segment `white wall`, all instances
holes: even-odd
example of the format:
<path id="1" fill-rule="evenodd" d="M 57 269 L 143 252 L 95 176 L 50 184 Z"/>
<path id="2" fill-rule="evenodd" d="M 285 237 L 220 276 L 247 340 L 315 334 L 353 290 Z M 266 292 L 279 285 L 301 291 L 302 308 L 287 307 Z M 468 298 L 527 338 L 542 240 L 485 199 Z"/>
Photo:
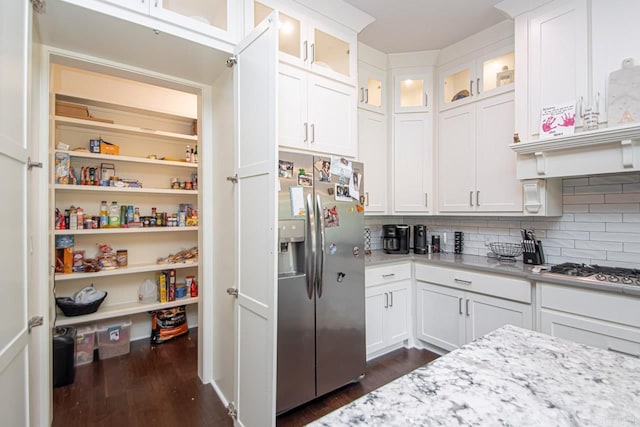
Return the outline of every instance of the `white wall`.
<path id="1" fill-rule="evenodd" d="M 640 268 L 640 172 L 619 174 L 563 179 L 563 216 L 555 218 L 469 217 L 366 217 L 365 223 L 372 233 L 372 249 L 382 249 L 381 226 L 388 223 L 427 224 L 429 235 L 447 233 L 447 251 L 453 252 L 453 231 L 464 231 L 464 254 L 485 255 L 489 250 L 485 246 L 485 236 L 492 241 L 520 242 L 520 227 L 535 228 L 537 237 L 542 241 L 547 263 L 575 262 L 633 268 Z"/>

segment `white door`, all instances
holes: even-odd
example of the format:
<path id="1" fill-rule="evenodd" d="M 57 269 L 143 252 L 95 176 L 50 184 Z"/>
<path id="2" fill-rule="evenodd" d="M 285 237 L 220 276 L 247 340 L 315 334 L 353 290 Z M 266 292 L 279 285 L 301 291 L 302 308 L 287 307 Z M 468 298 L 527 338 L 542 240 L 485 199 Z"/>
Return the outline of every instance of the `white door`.
<path id="1" fill-rule="evenodd" d="M 277 58 L 278 54 L 277 33 L 278 23 L 277 14 L 273 13 L 253 30 L 236 48 L 237 63 L 234 68 L 236 123 L 236 157 L 235 161 L 237 177 L 236 198 L 237 227 L 236 231 L 237 249 L 236 282 L 238 294 L 235 310 L 236 348 L 235 406 L 237 411 L 236 425 L 249 427 L 275 425 L 275 400 L 277 296 L 276 222 L 277 218 L 276 192 L 277 146 L 276 136 L 277 92 Z"/>
<path id="2" fill-rule="evenodd" d="M 409 333 L 408 320 L 410 315 L 409 298 L 410 281 L 403 281 L 390 286 L 389 297 L 389 304 L 385 317 L 385 332 L 387 336 L 387 344 L 390 345 L 401 342 L 409 337 Z"/>
<path id="3" fill-rule="evenodd" d="M 3 207 L 0 211 L 0 231 L 3 243 L 0 247 L 0 268 L 2 272 L 2 297 L 0 301 L 0 310 L 3 314 L 0 330 L 0 411 L 3 426 L 26 426 L 30 424 L 29 405 L 29 332 L 27 326 L 27 222 L 22 219 L 28 211 L 27 200 L 27 124 L 30 28 L 31 13 L 29 1 L 1 1 L 0 6 L 0 27 L 3 35 L 0 39 L 0 94 L 0 178 L 3 183 L 2 195 Z"/>
<path id="4" fill-rule="evenodd" d="M 307 118 L 307 74 L 304 70 L 285 64 L 279 64 L 278 69 L 278 142 L 280 146 L 303 149 L 307 148 L 310 140 L 309 135 L 309 124 Z"/>
<path id="5" fill-rule="evenodd" d="M 388 294 L 386 286 L 378 286 L 376 287 L 367 287 L 365 291 L 366 331 L 366 352 L 368 356 L 379 350 L 383 349 L 386 345 L 384 330 L 384 323 L 385 311 L 388 306 Z"/>
<path id="6" fill-rule="evenodd" d="M 453 350 L 464 344 L 465 324 L 462 318 L 465 293 L 455 289 L 419 282 L 417 286 L 416 300 L 417 314 L 417 338 L 446 350 Z"/>
<path id="7" fill-rule="evenodd" d="M 387 170 L 388 150 L 387 148 L 386 119 L 385 115 L 359 109 L 358 114 L 358 138 L 359 142 L 358 153 L 359 160 L 365 164 L 366 172 L 364 187 L 365 191 L 365 214 L 370 213 L 386 213 L 387 187 L 388 183 Z"/>
<path id="8" fill-rule="evenodd" d="M 467 299 L 465 302 L 466 334 L 465 343 L 469 342 L 507 324 L 509 324 L 523 328 L 532 329 L 533 325 L 533 318 L 531 305 L 472 293 L 466 293 Z"/>

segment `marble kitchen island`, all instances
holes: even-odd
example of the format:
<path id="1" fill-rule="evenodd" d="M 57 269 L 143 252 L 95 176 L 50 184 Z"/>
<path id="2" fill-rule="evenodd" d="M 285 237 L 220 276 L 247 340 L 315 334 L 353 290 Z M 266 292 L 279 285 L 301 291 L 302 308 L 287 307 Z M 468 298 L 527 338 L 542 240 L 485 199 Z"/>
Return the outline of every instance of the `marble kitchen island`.
<path id="1" fill-rule="evenodd" d="M 514 426 L 640 426 L 640 359 L 574 343 L 536 332 L 508 325 L 492 332 L 374 391 L 310 424 L 316 426 Z"/>

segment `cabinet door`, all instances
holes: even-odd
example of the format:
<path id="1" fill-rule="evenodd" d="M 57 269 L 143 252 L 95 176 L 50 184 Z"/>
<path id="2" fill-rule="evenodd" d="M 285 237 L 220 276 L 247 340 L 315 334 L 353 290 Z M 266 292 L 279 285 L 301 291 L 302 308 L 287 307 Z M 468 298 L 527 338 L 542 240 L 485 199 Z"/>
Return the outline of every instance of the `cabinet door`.
<path id="1" fill-rule="evenodd" d="M 386 110 L 386 80 L 384 71 L 366 65 L 361 63 L 358 70 L 358 107 L 368 109 L 368 110 L 384 114 Z"/>
<path id="2" fill-rule="evenodd" d="M 365 301 L 366 317 L 366 351 L 367 355 L 371 354 L 386 347 L 384 328 L 384 316 L 388 306 L 389 297 L 385 286 L 371 287 L 366 288 L 366 297 Z"/>
<path id="3" fill-rule="evenodd" d="M 514 107 L 513 92 L 481 100 L 476 105 L 476 195 L 475 202 L 477 211 L 488 212 L 521 212 L 523 208 L 522 197 L 522 185 L 516 177 L 516 154 L 507 146 L 512 141 L 514 126 Z"/>
<path id="4" fill-rule="evenodd" d="M 475 133 L 476 111 L 474 105 L 470 104 L 446 111 L 439 114 L 439 132 L 438 149 L 439 167 L 438 171 L 439 177 L 439 188 L 438 203 L 440 212 L 466 212 L 475 210 L 475 181 L 476 177 L 475 142 L 476 138 Z"/>
<path id="5" fill-rule="evenodd" d="M 403 341 L 409 337 L 409 317 L 410 313 L 409 298 L 410 281 L 398 282 L 389 288 L 389 304 L 385 314 L 385 332 L 387 339 L 387 345 L 392 345 Z"/>
<path id="6" fill-rule="evenodd" d="M 386 212 L 388 179 L 387 174 L 387 157 L 388 149 L 387 147 L 386 116 L 384 115 L 360 109 L 358 113 L 359 122 L 358 127 L 358 137 L 359 141 L 358 150 L 358 157 L 360 161 L 364 163 L 366 168 L 365 207 L 365 214 L 369 213 L 373 213 L 377 214 Z"/>
<path id="7" fill-rule="evenodd" d="M 546 106 L 575 102 L 581 97 L 588 98 L 588 72 L 589 68 L 587 45 L 587 0 L 572 0 L 570 1 L 554 1 L 536 10 L 529 19 L 529 50 L 528 63 L 529 100 L 528 105 L 529 113 L 528 134 L 535 137 L 539 135 L 541 109 Z"/>
<path id="8" fill-rule="evenodd" d="M 236 15 L 235 10 L 237 2 L 225 0 L 147 0 L 145 1 L 151 1 L 150 10 L 150 14 L 155 17 L 196 32 L 217 37 L 226 36 L 229 34 L 235 35 L 235 31 L 236 27 L 235 23 Z"/>
<path id="9" fill-rule="evenodd" d="M 453 350 L 464 344 L 464 327 L 463 312 L 464 292 L 457 290 L 430 284 L 418 281 L 417 286 L 416 306 L 417 310 L 417 338 L 446 350 Z"/>
<path id="10" fill-rule="evenodd" d="M 531 305 L 501 299 L 467 292 L 464 310 L 465 311 L 466 335 L 465 343 L 472 341 L 504 325 L 509 324 L 528 329 L 532 329 L 533 322 Z"/>
<path id="11" fill-rule="evenodd" d="M 394 113 L 409 112 L 431 112 L 434 100 L 431 94 L 433 77 L 431 72 L 426 71 L 418 74 L 403 74 L 394 76 Z"/>
<path id="12" fill-rule="evenodd" d="M 308 44 L 306 36 L 307 30 L 306 21 L 304 17 L 291 11 L 279 11 L 280 26 L 278 31 L 279 47 L 279 56 L 280 60 L 303 68 L 308 60 Z M 253 21 L 250 28 L 254 28 L 268 16 L 273 12 L 274 8 L 268 5 L 268 0 L 263 2 L 253 1 Z"/>
<path id="13" fill-rule="evenodd" d="M 356 131 L 357 110 L 355 98 L 355 87 L 339 83 L 332 80 L 309 74 L 308 79 L 308 102 L 309 138 L 310 149 L 327 153 L 349 156 L 355 156 L 357 149 Z"/>
<path id="14" fill-rule="evenodd" d="M 628 354 L 640 358 L 640 329 L 621 326 L 595 319 L 542 309 L 540 314 L 541 332 L 557 337 L 619 353 Z"/>
<path id="15" fill-rule="evenodd" d="M 626 58 L 636 58 L 636 66 L 640 60 L 640 46 L 637 42 L 640 38 L 640 28 L 637 24 L 637 18 L 640 14 L 640 2 L 631 2 L 627 0 L 611 0 L 604 2 L 591 2 L 591 17 L 592 71 L 593 91 L 591 99 L 585 99 L 585 105 L 591 104 L 595 106 L 596 96 L 599 96 L 599 122 L 608 122 L 607 110 L 608 86 L 609 73 L 621 69 L 622 61 Z M 617 126 L 616 122 L 612 121 L 608 127 Z"/>
<path id="16" fill-rule="evenodd" d="M 433 161 L 432 138 L 432 113 L 414 113 L 412 114 L 396 114 L 394 118 L 393 143 L 393 207 L 394 213 L 425 213 L 432 212 L 433 206 L 432 175 Z"/>
<path id="17" fill-rule="evenodd" d="M 307 76 L 304 70 L 281 63 L 278 68 L 278 142 L 280 146 L 295 148 L 305 148 L 309 141 L 309 124 L 307 118 Z"/>
<path id="18" fill-rule="evenodd" d="M 454 65 L 439 71 L 440 105 L 441 110 L 461 105 L 474 99 L 476 95 L 475 64 L 475 60 L 468 60 L 468 61 Z"/>
<path id="19" fill-rule="evenodd" d="M 318 21 L 309 20 L 308 29 L 309 57 L 309 67 L 313 71 L 344 82 L 355 84 L 357 73 L 357 37 L 355 33 L 351 34 L 343 33 Z"/>

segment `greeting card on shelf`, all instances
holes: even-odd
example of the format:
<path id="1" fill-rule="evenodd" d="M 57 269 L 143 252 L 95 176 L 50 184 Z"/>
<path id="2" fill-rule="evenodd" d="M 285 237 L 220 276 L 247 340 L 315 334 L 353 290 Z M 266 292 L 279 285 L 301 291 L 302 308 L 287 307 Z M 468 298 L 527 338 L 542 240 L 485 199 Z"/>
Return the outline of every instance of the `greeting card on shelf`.
<path id="1" fill-rule="evenodd" d="M 543 107 L 541 112 L 540 139 L 550 138 L 571 135 L 574 133 L 575 121 L 575 103 L 560 104 L 551 106 Z"/>

